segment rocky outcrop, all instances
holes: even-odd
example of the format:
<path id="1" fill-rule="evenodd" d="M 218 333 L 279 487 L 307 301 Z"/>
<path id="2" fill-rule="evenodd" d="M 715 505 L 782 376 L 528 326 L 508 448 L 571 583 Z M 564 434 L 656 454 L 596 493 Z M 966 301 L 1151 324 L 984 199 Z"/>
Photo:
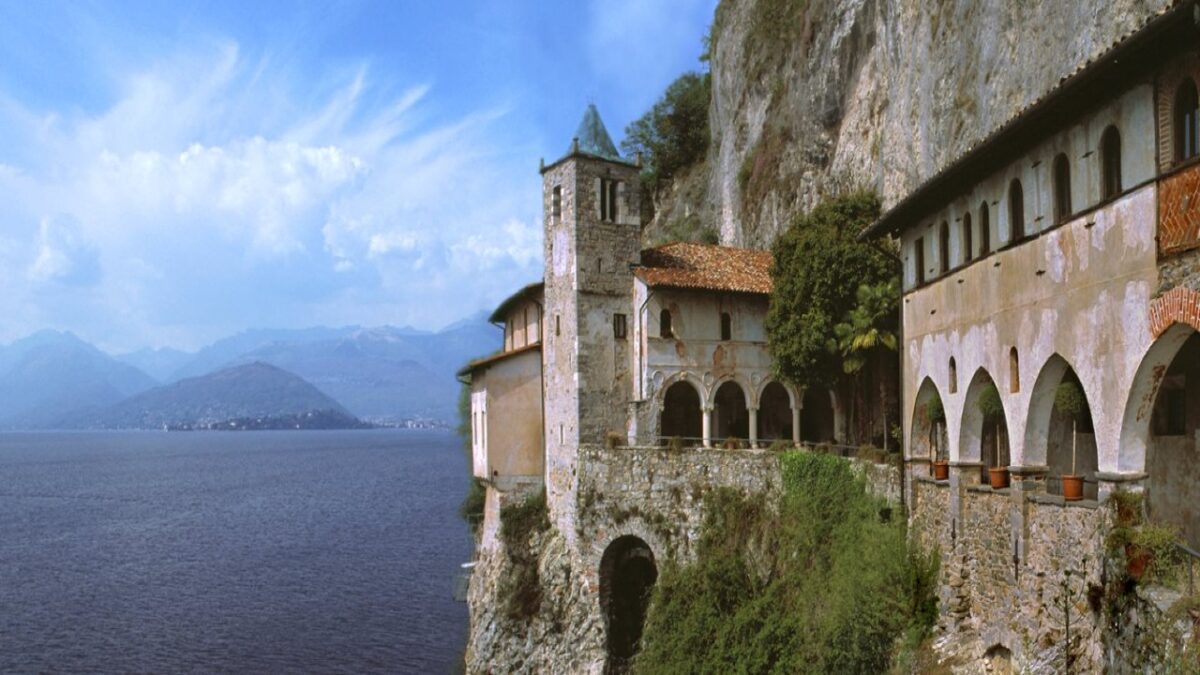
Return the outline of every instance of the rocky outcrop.
<path id="1" fill-rule="evenodd" d="M 529 550 L 536 560 L 541 601 L 538 610 L 525 617 L 513 617 L 505 610 L 503 588 L 519 574 L 499 532 L 500 502 L 512 503 L 524 496 L 498 495 L 491 488 L 478 553 L 468 592 L 470 626 L 466 663 L 467 673 L 603 673 L 607 662 L 605 598 L 618 591 L 605 562 L 618 541 L 635 538 L 646 546 L 658 571 L 667 563 L 686 564 L 694 559 L 704 517 L 705 495 L 718 488 L 731 488 L 750 494 L 776 494 L 783 482 L 777 453 L 766 450 L 690 449 L 679 453 L 662 448 L 605 448 L 586 446 L 579 449 L 577 471 L 569 513 L 570 537 L 552 527 L 530 537 Z M 896 466 L 851 458 L 855 472 L 864 477 L 868 489 L 898 505 L 901 474 Z"/>
<path id="2" fill-rule="evenodd" d="M 719 5 L 712 31 L 712 98 L 710 113 L 709 191 L 690 209 L 712 219 L 723 243 L 766 247 L 794 214 L 811 208 L 822 196 L 851 185 L 876 189 L 889 206 L 1054 85 L 1059 80 L 1167 4 L 1170 0 L 1082 0 L 1073 3 L 981 2 L 974 0 L 726 0 Z"/>

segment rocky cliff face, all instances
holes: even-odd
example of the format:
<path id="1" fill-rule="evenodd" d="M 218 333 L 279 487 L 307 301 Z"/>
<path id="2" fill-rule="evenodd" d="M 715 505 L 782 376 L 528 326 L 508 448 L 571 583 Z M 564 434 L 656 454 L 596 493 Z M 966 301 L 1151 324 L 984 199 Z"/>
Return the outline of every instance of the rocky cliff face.
<path id="1" fill-rule="evenodd" d="M 713 140 L 707 163 L 709 189 L 698 204 L 668 208 L 667 213 L 696 212 L 719 229 L 722 243 L 766 247 L 794 214 L 811 208 L 824 195 L 850 185 L 874 188 L 889 206 L 1055 84 L 1061 78 L 1164 7 L 1171 0 L 1078 0 L 1074 2 L 981 2 L 975 0 L 725 0 L 719 5 L 713 27 L 711 128 Z"/>

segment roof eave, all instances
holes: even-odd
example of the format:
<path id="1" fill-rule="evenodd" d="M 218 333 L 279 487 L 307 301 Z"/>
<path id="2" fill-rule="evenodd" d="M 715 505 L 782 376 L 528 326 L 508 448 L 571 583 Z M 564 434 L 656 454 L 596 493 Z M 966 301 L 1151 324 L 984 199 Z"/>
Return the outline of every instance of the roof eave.
<path id="1" fill-rule="evenodd" d="M 1197 3 L 1191 1 L 1180 3 L 1148 21 L 1144 26 L 1096 58 L 1094 62 L 1066 77 L 1039 100 L 1011 119 L 899 202 L 858 235 L 859 241 L 897 233 L 929 213 L 946 192 L 960 193 L 995 167 L 1012 161 L 1038 142 L 1037 133 L 1047 126 L 1061 126 L 1063 118 L 1075 119 L 1080 113 L 1080 98 L 1090 104 L 1113 91 L 1112 81 L 1119 80 L 1123 85 L 1143 74 L 1149 61 L 1161 55 L 1165 39 L 1186 37 L 1189 31 L 1195 36 L 1194 20 L 1189 12 Z"/>

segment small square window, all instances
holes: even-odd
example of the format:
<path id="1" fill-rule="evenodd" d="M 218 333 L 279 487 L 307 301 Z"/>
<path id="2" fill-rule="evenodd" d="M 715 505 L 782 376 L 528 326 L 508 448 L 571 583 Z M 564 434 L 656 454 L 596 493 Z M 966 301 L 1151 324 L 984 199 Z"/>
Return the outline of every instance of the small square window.
<path id="1" fill-rule="evenodd" d="M 614 337 L 617 339 L 625 339 L 627 334 L 626 331 L 626 315 L 618 313 L 613 315 L 613 321 Z"/>

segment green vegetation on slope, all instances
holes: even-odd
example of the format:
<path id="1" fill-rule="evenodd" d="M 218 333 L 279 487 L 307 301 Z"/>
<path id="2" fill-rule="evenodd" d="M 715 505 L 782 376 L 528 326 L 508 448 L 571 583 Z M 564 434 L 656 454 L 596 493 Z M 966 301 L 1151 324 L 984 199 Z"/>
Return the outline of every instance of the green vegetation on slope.
<path id="1" fill-rule="evenodd" d="M 532 548 L 530 539 L 533 535 L 548 530 L 550 526 L 545 490 L 527 496 L 525 500 L 503 506 L 500 513 L 501 527 L 500 534 L 512 568 L 503 578 L 498 590 L 499 600 L 507 617 L 512 621 L 527 622 L 541 609 L 542 590 L 538 569 L 538 552 Z"/>
<path id="2" fill-rule="evenodd" d="M 899 643 L 917 644 L 936 617 L 935 581 L 938 561 L 908 542 L 904 519 L 892 519 L 884 502 L 870 494 L 845 459 L 827 455 L 793 452 L 781 456 L 785 489 L 778 501 L 722 489 L 706 500 L 706 515 L 695 565 L 665 568 L 654 591 L 641 651 L 633 666 L 636 673 L 767 673 L 886 672 Z"/>
<path id="3" fill-rule="evenodd" d="M 711 91 L 710 74 L 689 72 L 676 79 L 649 111 L 626 127 L 625 138 L 621 144 L 623 151 L 629 155 L 641 153 L 644 165 L 643 180 L 652 194 L 663 181 L 669 180 L 680 171 L 704 158 L 709 144 L 708 110 Z"/>

